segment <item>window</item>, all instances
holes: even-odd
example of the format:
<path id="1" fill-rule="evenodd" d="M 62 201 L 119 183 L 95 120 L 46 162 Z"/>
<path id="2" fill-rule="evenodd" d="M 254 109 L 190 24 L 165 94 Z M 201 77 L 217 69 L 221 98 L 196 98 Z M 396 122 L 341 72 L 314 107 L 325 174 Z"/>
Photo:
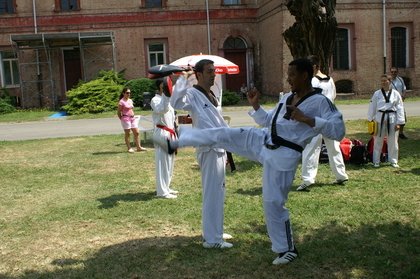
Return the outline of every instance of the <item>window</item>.
<path id="1" fill-rule="evenodd" d="M 407 28 L 403 27 L 395 27 L 391 28 L 391 46 L 392 62 L 392 66 L 402 68 L 406 68 L 408 65 L 408 51 L 409 53 L 408 44 L 408 32 Z"/>
<path id="2" fill-rule="evenodd" d="M 156 66 L 154 65 L 166 64 L 166 50 L 165 45 L 164 43 L 160 43 L 156 42 L 158 43 L 149 43 L 147 47 L 148 56 L 148 61 L 149 67 Z"/>
<path id="3" fill-rule="evenodd" d="M 240 2 L 242 1 L 238 0 L 223 0 L 223 5 L 239 5 L 241 4 Z"/>
<path id="4" fill-rule="evenodd" d="M 80 10 L 80 0 L 55 0 L 56 8 L 56 10 L 61 11 L 76 11 Z"/>
<path id="5" fill-rule="evenodd" d="M 10 14 L 15 13 L 15 0 L 0 0 L 0 15 L 3 14 Z"/>
<path id="6" fill-rule="evenodd" d="M 235 37 L 229 37 L 224 43 L 223 48 L 226 49 L 246 49 L 247 47 L 243 39 L 239 37 L 233 38 Z"/>
<path id="7" fill-rule="evenodd" d="M 349 41 L 350 34 L 350 30 L 346 28 L 338 28 L 337 30 L 335 43 L 333 55 L 333 68 L 337 70 L 348 70 L 351 68 L 350 45 Z"/>
<path id="8" fill-rule="evenodd" d="M 144 7 L 147 8 L 161 8 L 162 6 L 162 0 L 145 0 Z"/>
<path id="9" fill-rule="evenodd" d="M 5 51 L 4 52 L 0 52 L 0 58 L 2 62 L 1 66 L 2 66 L 1 73 L 2 71 L 2 82 L 3 86 L 8 87 L 14 87 L 19 86 L 19 81 L 18 60 L 16 54 L 17 53 Z"/>

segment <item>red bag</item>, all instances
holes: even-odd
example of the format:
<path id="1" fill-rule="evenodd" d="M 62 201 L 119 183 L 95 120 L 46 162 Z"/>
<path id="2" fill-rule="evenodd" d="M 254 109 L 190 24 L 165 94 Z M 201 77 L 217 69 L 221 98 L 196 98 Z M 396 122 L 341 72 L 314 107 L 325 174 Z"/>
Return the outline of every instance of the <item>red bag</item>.
<path id="1" fill-rule="evenodd" d="M 341 152 L 345 163 L 350 161 L 350 157 L 351 149 L 353 144 L 351 140 L 347 138 L 343 138 L 340 142 L 340 146 Z"/>

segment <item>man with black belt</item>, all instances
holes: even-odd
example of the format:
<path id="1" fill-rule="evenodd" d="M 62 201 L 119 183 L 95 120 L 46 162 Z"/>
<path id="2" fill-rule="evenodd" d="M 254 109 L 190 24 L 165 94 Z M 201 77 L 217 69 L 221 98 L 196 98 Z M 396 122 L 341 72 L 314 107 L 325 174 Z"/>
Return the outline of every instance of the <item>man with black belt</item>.
<path id="1" fill-rule="evenodd" d="M 233 247 L 233 244 L 224 240 L 229 239 L 233 237 L 225 232 L 223 227 L 224 221 L 225 183 L 226 153 L 223 148 L 204 146 L 196 148 L 198 162 L 200 167 L 202 190 L 202 210 L 203 248 L 227 249 Z M 170 102 L 173 108 L 188 111 L 192 119 L 192 126 L 199 130 L 207 128 L 228 127 L 221 113 L 221 104 L 211 90 L 216 76 L 214 62 L 203 58 L 194 65 L 194 73 L 197 79 L 197 84 L 191 87 L 188 81 L 188 77 L 190 73 L 185 72 L 176 82 Z"/>
<path id="2" fill-rule="evenodd" d="M 341 114 L 330 100 L 312 88 L 311 81 L 313 74 L 312 63 L 307 59 L 296 59 L 289 64 L 288 71 L 288 81 L 293 91 L 284 96 L 274 110 L 266 111 L 259 105 L 259 92 L 253 88 L 248 94 L 247 99 L 254 109 L 248 113 L 263 129 L 253 127 L 241 128 L 231 128 L 225 127 L 205 129 L 181 128 L 179 140 L 167 140 L 166 147 L 168 153 L 173 152 L 175 148 L 189 146 L 199 146 L 220 147 L 232 152 L 263 164 L 263 200 L 266 224 L 269 236 L 272 243 L 272 251 L 279 255 L 274 259 L 273 264 L 286 264 L 297 258 L 298 254 L 293 241 L 292 232 L 288 211 L 285 206 L 293 181 L 297 167 L 301 159 L 303 149 L 312 138 L 320 133 L 329 138 L 341 141 L 345 134 L 345 127 Z"/>

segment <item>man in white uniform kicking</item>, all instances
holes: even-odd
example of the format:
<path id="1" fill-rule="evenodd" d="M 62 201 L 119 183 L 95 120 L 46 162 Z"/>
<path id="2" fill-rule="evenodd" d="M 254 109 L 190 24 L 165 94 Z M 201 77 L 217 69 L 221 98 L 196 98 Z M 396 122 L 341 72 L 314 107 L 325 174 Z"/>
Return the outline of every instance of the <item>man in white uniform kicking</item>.
<path id="1" fill-rule="evenodd" d="M 157 142 L 159 137 L 161 139 L 171 138 L 175 139 L 177 136 L 175 132 L 175 115 L 174 110 L 170 104 L 169 97 L 162 94 L 164 90 L 169 91 L 168 84 L 163 78 L 155 80 L 158 91 L 151 101 L 151 107 L 153 111 L 152 116 L 154 127 L 154 132 L 153 137 Z M 155 167 L 156 169 L 155 174 L 157 196 L 168 199 L 172 199 L 177 198 L 178 191 L 171 189 L 170 187 L 174 166 L 175 154 L 169 154 L 163 150 L 158 144 L 155 144 Z"/>
<path id="2" fill-rule="evenodd" d="M 223 238 L 231 238 L 231 236 L 223 233 L 225 189 L 225 180 L 226 154 L 225 150 L 219 147 L 200 146 L 196 148 L 197 154 L 197 159 L 200 167 L 202 188 L 202 215 L 203 247 L 208 248 L 232 248 L 232 244 L 223 240 Z M 181 76 L 176 82 L 170 102 L 174 108 L 188 111 L 192 119 L 192 125 L 194 128 L 201 129 L 221 127 L 229 127 L 222 117 L 220 104 L 210 89 L 213 86 L 215 78 L 215 70 L 213 61 L 209 60 L 201 60 L 195 64 L 194 70 L 197 80 L 197 85 L 190 87 L 187 80 L 188 76 Z"/>
<path id="3" fill-rule="evenodd" d="M 263 201 L 266 224 L 269 236 L 272 243 L 272 250 L 279 255 L 274 259 L 273 264 L 286 264 L 294 260 L 298 255 L 293 239 L 288 210 L 285 206 L 301 156 L 303 149 L 313 137 L 320 133 L 329 138 L 341 141 L 345 134 L 345 126 L 341 114 L 330 100 L 321 94 L 320 89 L 314 90 L 311 85 L 311 80 L 313 76 L 313 69 L 309 59 L 296 59 L 289 64 L 288 71 L 288 81 L 293 91 L 285 95 L 273 111 L 266 111 L 259 105 L 259 93 L 255 90 L 251 90 L 248 94 L 248 100 L 254 109 L 249 114 L 263 129 L 253 127 L 241 128 L 230 128 L 226 127 L 201 129 L 187 128 L 181 128 L 179 140 L 167 140 L 166 148 L 170 154 L 175 148 L 189 146 L 213 148 L 222 148 L 263 164 Z"/>
<path id="4" fill-rule="evenodd" d="M 334 174 L 336 179 L 334 183 L 341 185 L 347 181 L 348 181 L 348 176 L 346 173 L 344 161 L 340 147 L 340 142 L 324 137 L 320 134 L 313 138 L 309 144 L 305 147 L 302 156 L 302 173 L 301 175 L 303 183 L 297 188 L 297 191 L 302 191 L 307 189 L 311 185 L 315 183 L 319 162 L 319 158 L 321 150 L 322 138 L 324 140 L 327 150 L 330 168 Z M 312 79 L 312 87 L 322 89 L 322 94 L 328 98 L 332 102 L 334 102 L 336 95 L 336 88 L 333 79 L 320 71 L 319 58 L 313 55 L 307 58 L 312 62 L 315 76 Z"/>

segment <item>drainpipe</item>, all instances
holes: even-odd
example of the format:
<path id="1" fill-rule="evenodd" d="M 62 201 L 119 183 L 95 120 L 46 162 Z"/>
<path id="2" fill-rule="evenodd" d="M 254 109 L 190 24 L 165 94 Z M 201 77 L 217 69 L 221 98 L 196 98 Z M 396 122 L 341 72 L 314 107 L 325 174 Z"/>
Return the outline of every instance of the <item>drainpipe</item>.
<path id="1" fill-rule="evenodd" d="M 383 0 L 382 4 L 383 12 L 383 52 L 383 66 L 384 74 L 386 74 L 387 70 L 386 62 L 387 52 L 387 39 L 386 41 L 387 36 L 386 15 L 386 0 Z"/>
<path id="2" fill-rule="evenodd" d="M 35 0 L 31 1 L 33 2 L 33 10 L 34 26 L 34 32 L 35 34 L 39 33 L 37 31 L 37 22 L 36 11 L 36 7 Z"/>
<path id="3" fill-rule="evenodd" d="M 39 59 L 39 51 L 37 48 L 35 51 L 36 59 L 37 79 L 38 79 L 37 86 L 38 95 L 39 103 L 42 108 L 43 105 L 41 90 L 42 91 L 41 79 L 42 79 L 40 70 Z M 32 0 L 33 8 L 34 29 L 34 34 L 37 34 L 38 32 L 37 24 L 36 7 L 36 0 Z"/>
<path id="4" fill-rule="evenodd" d="M 209 11 L 209 7 L 208 0 L 206 0 L 206 5 L 207 21 L 207 31 L 208 47 L 208 53 L 210 56 L 211 52 L 211 45 L 210 28 L 210 24 Z"/>

